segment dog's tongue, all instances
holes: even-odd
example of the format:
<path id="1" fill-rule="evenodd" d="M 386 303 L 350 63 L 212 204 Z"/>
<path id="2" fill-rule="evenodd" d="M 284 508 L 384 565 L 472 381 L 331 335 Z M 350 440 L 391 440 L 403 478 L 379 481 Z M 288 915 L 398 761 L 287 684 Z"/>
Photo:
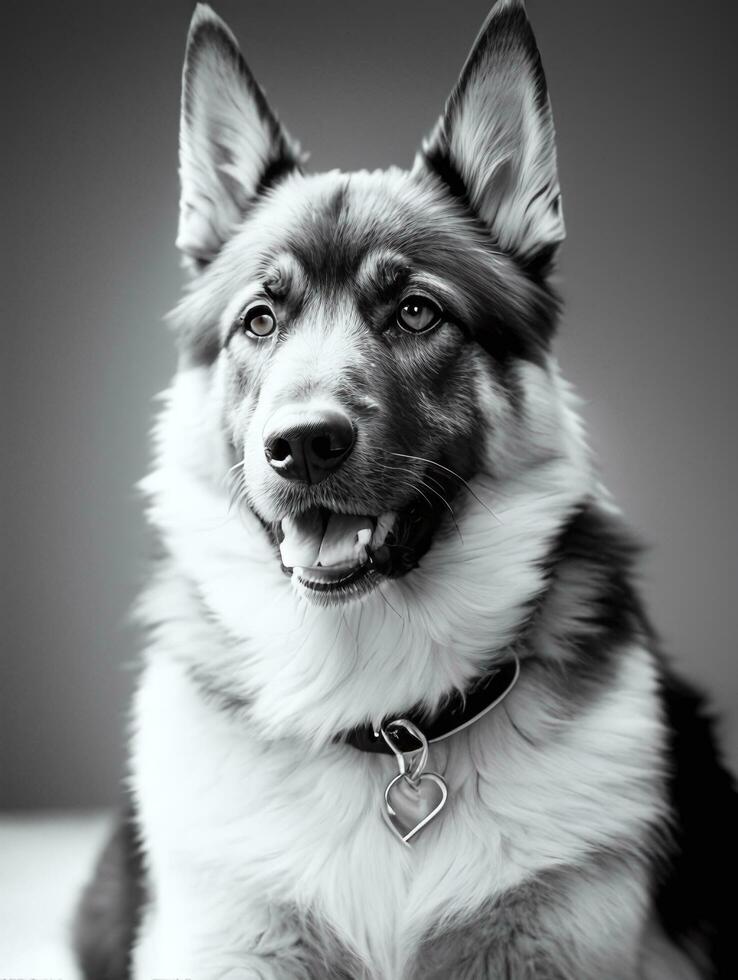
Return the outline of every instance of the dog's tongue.
<path id="1" fill-rule="evenodd" d="M 285 517 L 281 525 L 284 536 L 280 549 L 283 564 L 285 568 L 346 565 L 358 564 L 366 560 L 366 549 L 371 539 L 374 526 L 373 518 L 363 515 L 329 514 L 327 520 L 319 509 L 312 509 L 295 518 Z"/>

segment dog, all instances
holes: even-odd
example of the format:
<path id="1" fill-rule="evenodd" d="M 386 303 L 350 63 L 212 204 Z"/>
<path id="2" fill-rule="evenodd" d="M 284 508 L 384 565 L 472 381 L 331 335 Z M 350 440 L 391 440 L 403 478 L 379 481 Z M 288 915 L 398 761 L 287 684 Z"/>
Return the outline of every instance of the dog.
<path id="1" fill-rule="evenodd" d="M 189 286 L 170 318 L 178 343 L 178 368 L 155 425 L 153 468 L 141 486 L 160 549 L 137 611 L 148 638 L 131 716 L 130 767 L 121 817 L 80 902 L 74 941 L 87 980 L 188 977 L 192 980 L 478 980 L 504 977 L 591 980 L 681 980 L 738 975 L 728 924 L 737 799 L 699 695 L 675 673 L 661 651 L 633 581 L 639 551 L 595 473 L 574 394 L 559 373 L 552 347 L 560 306 L 550 275 L 565 232 L 550 104 L 537 45 L 521 1 L 496 0 L 440 118 L 408 171 L 307 174 L 302 152 L 279 122 L 246 65 L 231 31 L 208 6 L 197 5 L 187 40 L 181 112 L 179 249 L 190 272 Z"/>

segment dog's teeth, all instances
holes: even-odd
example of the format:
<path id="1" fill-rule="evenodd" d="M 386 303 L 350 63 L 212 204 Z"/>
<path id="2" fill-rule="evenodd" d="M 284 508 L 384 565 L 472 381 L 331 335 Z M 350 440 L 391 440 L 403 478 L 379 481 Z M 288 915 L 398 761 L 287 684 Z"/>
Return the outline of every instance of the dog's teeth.
<path id="1" fill-rule="evenodd" d="M 318 560 L 322 568 L 349 562 L 354 562 L 365 559 L 366 553 L 366 546 L 371 538 L 372 519 L 364 515 L 331 514 L 328 521 L 320 548 Z"/>
<path id="2" fill-rule="evenodd" d="M 363 528 L 358 532 L 354 552 L 359 563 L 365 562 L 367 558 L 367 552 L 372 536 L 372 530 L 369 528 Z"/>
<path id="3" fill-rule="evenodd" d="M 375 550 L 382 546 L 394 524 L 397 517 L 397 512 L 391 511 L 379 515 L 374 533 L 371 539 L 371 548 Z"/>

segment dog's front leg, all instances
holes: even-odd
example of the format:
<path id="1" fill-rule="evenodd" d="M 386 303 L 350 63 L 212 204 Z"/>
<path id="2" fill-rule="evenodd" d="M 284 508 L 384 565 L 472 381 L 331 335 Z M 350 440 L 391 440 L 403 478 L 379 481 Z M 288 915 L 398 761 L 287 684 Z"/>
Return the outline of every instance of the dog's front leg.
<path id="1" fill-rule="evenodd" d="M 242 902 L 229 903 L 224 898 L 214 899 L 208 893 L 207 883 L 203 882 L 203 895 L 180 893 L 174 897 L 166 893 L 150 906 L 145 913 L 133 957 L 133 980 L 265 980 L 309 980 L 316 975 L 309 967 L 307 953 L 298 930 L 288 913 L 274 907 L 247 905 Z"/>

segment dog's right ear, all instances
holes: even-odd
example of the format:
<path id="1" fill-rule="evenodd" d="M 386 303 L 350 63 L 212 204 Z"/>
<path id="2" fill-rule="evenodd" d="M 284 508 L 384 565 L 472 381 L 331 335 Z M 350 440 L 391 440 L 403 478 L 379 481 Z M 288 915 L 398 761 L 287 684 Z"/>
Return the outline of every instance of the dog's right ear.
<path id="1" fill-rule="evenodd" d="M 233 33 L 207 4 L 198 4 L 193 15 L 188 35 L 183 77 L 179 146 L 181 190 L 177 246 L 188 260 L 197 268 L 210 261 L 228 239 L 256 196 L 282 176 L 300 166 L 299 148 L 289 137 L 268 105 L 263 92 L 254 79 L 241 54 Z"/>

